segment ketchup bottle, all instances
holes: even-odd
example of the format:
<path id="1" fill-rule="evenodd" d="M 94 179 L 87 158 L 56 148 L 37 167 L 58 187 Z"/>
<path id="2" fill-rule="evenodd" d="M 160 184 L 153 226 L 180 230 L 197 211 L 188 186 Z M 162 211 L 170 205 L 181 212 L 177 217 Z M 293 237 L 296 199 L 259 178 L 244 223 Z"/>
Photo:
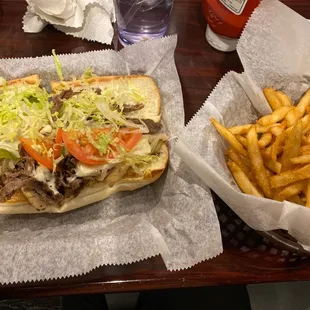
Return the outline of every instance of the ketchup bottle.
<path id="1" fill-rule="evenodd" d="M 236 49 L 238 40 L 246 23 L 253 11 L 259 4 L 261 0 L 203 0 L 203 12 L 208 24 L 206 32 L 206 38 L 210 45 L 219 50 L 228 52 Z"/>

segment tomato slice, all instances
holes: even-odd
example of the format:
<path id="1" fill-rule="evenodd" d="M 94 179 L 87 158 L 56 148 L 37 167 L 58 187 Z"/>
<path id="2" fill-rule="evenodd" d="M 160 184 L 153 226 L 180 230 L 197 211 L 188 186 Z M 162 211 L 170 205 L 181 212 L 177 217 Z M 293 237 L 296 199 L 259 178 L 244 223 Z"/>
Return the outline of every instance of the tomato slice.
<path id="1" fill-rule="evenodd" d="M 109 162 L 107 161 L 114 158 L 110 151 L 109 154 L 101 155 L 94 145 L 89 142 L 86 135 L 76 131 L 70 131 L 68 132 L 62 131 L 62 135 L 63 141 L 70 154 L 80 161 L 88 164 L 93 165 L 103 164 Z M 118 138 L 118 144 L 123 146 L 129 151 L 133 149 L 140 140 L 143 134 L 136 129 L 126 128 L 125 129 L 121 129 L 117 132 L 113 133 L 113 137 Z M 101 133 L 106 133 L 112 130 L 109 128 L 100 128 L 92 130 L 92 134 L 95 140 Z M 114 152 L 114 155 L 117 151 L 114 145 L 110 145 Z"/>
<path id="2" fill-rule="evenodd" d="M 67 132 L 63 131 L 62 136 L 65 145 L 70 154 L 80 161 L 91 165 L 95 165 L 107 163 L 107 160 L 100 156 L 98 156 L 99 154 L 97 149 L 90 143 L 85 143 L 83 135 L 77 132 Z M 81 143 L 78 142 L 83 142 Z"/>
<path id="3" fill-rule="evenodd" d="M 61 146 L 60 144 L 62 143 L 63 139 L 62 137 L 63 131 L 62 129 L 58 129 L 56 136 L 55 143 L 54 148 L 53 146 L 54 152 L 54 159 L 56 159 L 60 157 L 61 153 Z"/>
<path id="4" fill-rule="evenodd" d="M 124 146 L 126 149 L 131 150 L 136 146 L 141 139 L 142 135 L 142 133 L 134 129 L 133 130 L 129 129 L 122 129 L 119 131 L 120 143 L 120 144 Z"/>
<path id="5" fill-rule="evenodd" d="M 26 152 L 39 163 L 47 168 L 51 170 L 53 170 L 53 158 L 48 156 L 47 154 L 43 154 L 35 150 L 32 146 L 35 143 L 43 148 L 49 149 L 53 147 L 53 142 L 48 140 L 40 141 L 35 141 L 29 138 L 24 138 L 20 137 L 19 139 L 21 142 Z"/>

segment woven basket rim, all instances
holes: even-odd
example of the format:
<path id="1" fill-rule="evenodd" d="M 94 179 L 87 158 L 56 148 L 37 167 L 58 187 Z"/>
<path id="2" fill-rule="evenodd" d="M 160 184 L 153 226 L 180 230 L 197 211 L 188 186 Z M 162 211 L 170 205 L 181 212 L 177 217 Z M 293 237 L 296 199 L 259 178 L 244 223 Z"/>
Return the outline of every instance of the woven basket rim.
<path id="1" fill-rule="evenodd" d="M 284 249 L 290 252 L 298 254 L 302 256 L 310 256 L 310 251 L 305 250 L 288 232 L 283 230 L 282 231 L 278 231 L 272 230 L 274 231 L 257 231 L 257 233 L 274 244 L 275 245 L 282 249 Z"/>

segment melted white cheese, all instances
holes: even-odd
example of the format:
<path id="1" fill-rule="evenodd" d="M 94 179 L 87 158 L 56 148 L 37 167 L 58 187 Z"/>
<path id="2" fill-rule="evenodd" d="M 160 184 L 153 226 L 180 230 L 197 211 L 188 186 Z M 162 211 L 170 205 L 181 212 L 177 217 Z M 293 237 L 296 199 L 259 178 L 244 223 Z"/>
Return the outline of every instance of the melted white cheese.
<path id="1" fill-rule="evenodd" d="M 133 149 L 132 152 L 132 154 L 139 155 L 149 155 L 151 152 L 151 145 L 150 145 L 148 137 L 142 136 L 141 140 L 138 143 Z"/>
<path id="2" fill-rule="evenodd" d="M 111 163 L 100 165 L 89 165 L 79 162 L 78 163 L 75 169 L 76 175 L 78 177 L 84 177 L 97 176 L 101 175 L 101 179 L 104 179 L 106 176 L 109 170 L 114 167 L 116 163 Z"/>
<path id="3" fill-rule="evenodd" d="M 55 179 L 53 175 L 49 169 L 40 165 L 39 165 L 33 173 L 34 178 L 37 180 L 41 182 L 46 183 L 49 188 L 55 195 L 59 193 L 56 188 Z"/>

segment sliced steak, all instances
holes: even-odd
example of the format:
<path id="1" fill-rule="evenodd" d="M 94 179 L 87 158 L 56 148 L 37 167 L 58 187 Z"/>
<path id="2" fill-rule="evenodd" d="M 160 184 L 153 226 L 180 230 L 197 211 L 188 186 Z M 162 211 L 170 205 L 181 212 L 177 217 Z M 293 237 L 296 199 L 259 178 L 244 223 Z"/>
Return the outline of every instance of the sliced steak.
<path id="1" fill-rule="evenodd" d="M 46 208 L 46 206 L 54 206 L 59 207 L 62 201 L 63 197 L 61 194 L 56 194 L 49 188 L 47 184 L 39 181 L 35 179 L 32 178 L 26 182 L 22 188 L 22 191 L 29 201 L 30 203 L 36 207 L 36 209 L 41 210 Z"/>
<path id="2" fill-rule="evenodd" d="M 134 105 L 126 104 L 123 105 L 123 113 L 127 113 L 129 112 L 136 111 L 140 110 L 144 108 L 144 104 L 142 103 L 138 103 Z"/>
<path id="3" fill-rule="evenodd" d="M 78 195 L 87 181 L 83 178 L 75 177 L 75 171 L 77 160 L 73 157 L 69 155 L 59 162 L 57 166 L 58 168 L 55 174 L 56 182 L 56 186 L 59 192 L 66 198 L 70 197 L 74 197 Z"/>
<path id="4" fill-rule="evenodd" d="M 31 178 L 26 176 L 22 176 L 17 179 L 11 180 L 9 182 L 5 183 L 3 187 L 0 192 L 0 202 L 3 202 L 11 198 L 15 191 L 22 188 L 23 186 L 27 186 L 27 184 L 31 179 Z"/>
<path id="5" fill-rule="evenodd" d="M 153 120 L 149 119 L 141 119 L 146 125 L 148 127 L 149 131 L 150 134 L 154 134 L 160 131 L 162 127 L 162 124 L 159 122 L 154 122 Z M 136 124 L 141 124 L 140 120 L 136 118 L 128 118 L 128 120 L 129 120 Z"/>
<path id="6" fill-rule="evenodd" d="M 51 114 L 53 115 L 55 113 L 60 111 L 63 105 L 63 103 L 60 97 L 60 95 L 56 95 L 52 100 L 53 100 L 54 104 L 52 108 L 51 109 Z"/>
<path id="7" fill-rule="evenodd" d="M 14 169 L 14 172 L 18 172 L 23 171 L 24 174 L 29 175 L 32 173 L 35 168 L 36 163 L 34 159 L 30 156 L 28 154 L 24 149 L 21 143 L 20 143 L 18 147 L 19 152 L 21 159 L 16 165 Z"/>
<path id="8" fill-rule="evenodd" d="M 67 90 L 63 90 L 59 95 L 61 100 L 62 99 L 66 99 L 66 100 L 71 98 L 75 93 L 71 88 Z"/>
<path id="9" fill-rule="evenodd" d="M 13 195 L 15 191 L 21 188 L 26 185 L 28 181 L 32 180 L 32 174 L 35 169 L 35 160 L 28 155 L 23 148 L 21 144 L 19 146 L 19 152 L 22 158 L 18 161 L 13 170 L 8 170 L 2 175 L 2 179 L 3 187 L 0 192 L 0 201 L 2 202 L 9 199 Z"/>
<path id="10" fill-rule="evenodd" d="M 124 104 L 123 106 L 123 110 L 120 108 L 118 104 L 114 103 L 110 105 L 110 107 L 111 109 L 116 110 L 119 112 L 128 113 L 134 111 L 140 110 L 144 108 L 144 104 L 140 103 L 138 103 L 134 105 L 128 104 Z"/>
<path id="11" fill-rule="evenodd" d="M 53 97 L 52 100 L 54 102 L 54 106 L 51 109 L 51 114 L 53 114 L 60 111 L 63 105 L 63 100 L 65 100 L 69 99 L 74 95 L 80 93 L 78 92 L 74 92 L 71 88 L 67 90 L 64 90 L 59 94 Z"/>
<path id="12" fill-rule="evenodd" d="M 102 94 L 102 90 L 99 88 L 98 88 L 94 89 L 94 90 L 97 95 L 101 95 Z"/>

